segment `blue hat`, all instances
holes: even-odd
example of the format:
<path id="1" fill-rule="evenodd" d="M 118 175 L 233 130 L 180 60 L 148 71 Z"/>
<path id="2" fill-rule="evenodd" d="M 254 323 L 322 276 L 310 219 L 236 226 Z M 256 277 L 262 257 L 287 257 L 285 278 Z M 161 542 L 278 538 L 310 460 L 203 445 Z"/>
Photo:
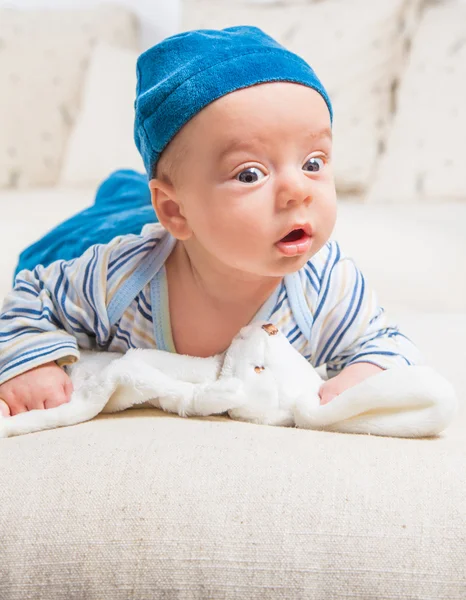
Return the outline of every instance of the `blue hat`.
<path id="1" fill-rule="evenodd" d="M 149 177 L 163 150 L 183 125 L 211 102 L 233 91 L 260 83 L 279 81 L 295 82 L 311 87 L 321 94 L 328 106 L 331 120 L 333 116 L 330 100 L 324 88 L 311 67 L 302 58 L 286 49 L 260 29 L 252 26 L 236 26 L 220 30 L 197 30 L 184 32 L 167 38 L 140 55 L 137 62 L 137 80 L 135 108 L 134 138 Z"/>

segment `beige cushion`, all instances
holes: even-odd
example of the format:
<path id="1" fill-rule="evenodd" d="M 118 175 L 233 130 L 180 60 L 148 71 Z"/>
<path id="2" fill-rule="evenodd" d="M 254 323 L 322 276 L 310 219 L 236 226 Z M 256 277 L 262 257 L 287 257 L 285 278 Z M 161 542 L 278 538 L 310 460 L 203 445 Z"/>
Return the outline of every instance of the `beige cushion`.
<path id="1" fill-rule="evenodd" d="M 429 345 L 428 353 L 446 376 L 452 377 L 463 401 L 462 412 L 454 424 L 437 438 L 403 439 L 302 430 L 240 423 L 222 417 L 185 419 L 148 409 L 129 410 L 118 415 L 99 417 L 84 424 L 0 440 L 0 580 L 2 600 L 85 598 L 91 600 L 141 598 L 304 599 L 334 600 L 338 598 L 464 598 L 466 575 L 464 541 L 466 534 L 466 479 L 464 339 L 466 335 L 466 314 L 459 316 L 405 315 L 413 335 Z"/>
<path id="2" fill-rule="evenodd" d="M 30 190 L 6 190 L 0 191 L 0 205 L 2 209 L 2 217 L 0 221 L 0 306 L 3 302 L 3 298 L 12 286 L 13 273 L 18 261 L 19 253 L 61 222 L 94 203 L 95 189 L 81 190 L 65 190 L 55 187 Z"/>
<path id="3" fill-rule="evenodd" d="M 414 40 L 408 65 L 400 86 L 397 103 L 398 108 L 387 143 L 386 151 L 377 169 L 376 178 L 368 198 L 370 202 L 403 203 L 407 201 L 430 202 L 466 201 L 466 178 L 464 164 L 466 153 L 466 54 L 466 4 L 450 3 L 444 6 L 431 6 L 426 10 Z"/>
<path id="4" fill-rule="evenodd" d="M 105 40 L 115 45 L 135 48 L 137 44 L 137 25 L 131 13 L 122 7 L 104 4 L 94 9 L 70 10 L 20 10 L 0 7 L 0 187 L 23 187 L 54 184 L 58 179 L 64 147 L 79 108 L 81 88 L 92 48 L 97 40 Z"/>
<path id="5" fill-rule="evenodd" d="M 410 37 L 418 17 L 420 0 L 382 0 L 375 2 L 364 0 L 332 0 L 306 4 L 291 2 L 285 9 L 282 2 L 252 5 L 246 2 L 219 2 L 215 0 L 185 0 L 182 18 L 182 29 L 205 28 L 219 28 L 246 24 L 258 26 L 290 50 L 302 56 L 313 67 L 329 93 L 334 107 L 334 164 L 337 186 L 340 191 L 361 192 L 368 188 L 381 144 L 385 138 L 386 129 L 391 117 L 392 87 L 402 68 L 406 42 Z"/>
<path id="6" fill-rule="evenodd" d="M 134 120 L 134 104 L 136 85 L 136 63 L 139 52 L 112 46 L 101 41 L 94 47 L 86 78 L 80 112 L 66 148 L 60 180 L 60 184 L 72 187 L 97 185 L 114 170 L 121 168 L 131 168 L 144 173 L 144 165 L 134 142 L 133 134 Z"/>
<path id="7" fill-rule="evenodd" d="M 380 304 L 390 311 L 453 312 L 466 312 L 466 272 L 463 263 L 466 252 L 466 203 L 425 204 L 422 208 L 413 202 L 398 205 L 376 204 L 368 205 L 362 203 L 339 201 L 337 223 L 333 234 L 346 254 L 352 257 L 364 275 L 367 283 L 376 289 Z"/>

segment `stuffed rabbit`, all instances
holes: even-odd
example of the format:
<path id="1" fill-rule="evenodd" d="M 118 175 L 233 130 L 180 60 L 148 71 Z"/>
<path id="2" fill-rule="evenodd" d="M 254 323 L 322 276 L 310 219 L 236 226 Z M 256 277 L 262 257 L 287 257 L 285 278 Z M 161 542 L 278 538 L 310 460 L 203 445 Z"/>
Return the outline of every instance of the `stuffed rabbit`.
<path id="1" fill-rule="evenodd" d="M 325 405 L 320 405 L 319 390 L 324 380 L 306 359 L 293 348 L 283 334 L 271 323 L 255 323 L 241 329 L 225 353 L 207 358 L 179 355 L 153 349 L 132 349 L 125 354 L 82 351 L 81 360 L 67 368 L 75 388 L 69 403 L 45 410 L 33 410 L 0 420 L 0 438 L 79 423 L 91 419 L 101 412 L 108 413 L 121 411 L 135 405 L 152 406 L 186 417 L 227 413 L 231 418 L 261 424 L 289 426 L 342 432 L 411 437 L 433 435 L 443 430 L 453 418 L 459 406 L 453 385 L 429 366 L 397 367 L 383 371 L 350 388 Z"/>

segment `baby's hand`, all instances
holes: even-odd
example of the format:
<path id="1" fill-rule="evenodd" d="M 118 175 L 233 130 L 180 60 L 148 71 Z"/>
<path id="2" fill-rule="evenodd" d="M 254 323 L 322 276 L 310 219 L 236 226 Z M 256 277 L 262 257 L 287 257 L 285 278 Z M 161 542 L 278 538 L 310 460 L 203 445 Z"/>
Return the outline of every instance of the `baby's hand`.
<path id="1" fill-rule="evenodd" d="M 50 362 L 25 372 L 0 385 L 0 413 L 4 416 L 11 416 L 34 409 L 46 409 L 56 407 L 70 400 L 73 389 L 71 380 L 64 370 L 54 362 Z"/>
<path id="2" fill-rule="evenodd" d="M 371 363 L 355 363 L 344 369 L 336 376 L 324 382 L 319 391 L 320 403 L 322 405 L 327 403 L 347 389 L 361 382 L 371 376 L 385 370 Z"/>

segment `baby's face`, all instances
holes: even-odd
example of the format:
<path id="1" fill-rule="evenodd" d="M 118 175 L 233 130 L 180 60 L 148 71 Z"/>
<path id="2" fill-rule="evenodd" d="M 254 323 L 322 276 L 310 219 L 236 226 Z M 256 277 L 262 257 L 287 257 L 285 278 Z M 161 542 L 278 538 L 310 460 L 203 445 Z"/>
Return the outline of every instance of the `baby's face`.
<path id="1" fill-rule="evenodd" d="M 176 196 L 190 229 L 189 244 L 200 244 L 204 250 L 226 265 L 245 272 L 268 276 L 281 276 L 299 269 L 325 245 L 333 230 L 336 219 L 336 198 L 331 159 L 332 144 L 330 115 L 324 99 L 317 92 L 306 86 L 285 82 L 273 82 L 242 89 L 222 97 L 206 107 L 184 126 L 180 134 L 188 150 L 181 165 L 177 165 Z"/>

